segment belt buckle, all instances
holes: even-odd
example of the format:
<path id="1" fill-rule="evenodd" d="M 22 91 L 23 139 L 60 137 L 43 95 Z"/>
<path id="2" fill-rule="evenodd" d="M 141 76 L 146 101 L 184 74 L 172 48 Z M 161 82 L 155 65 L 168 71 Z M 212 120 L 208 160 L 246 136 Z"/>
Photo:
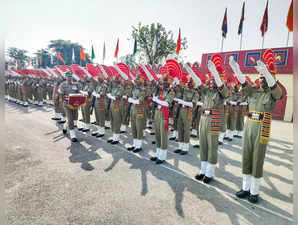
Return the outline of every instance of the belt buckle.
<path id="1" fill-rule="evenodd" d="M 211 115 L 210 114 L 211 111 L 209 110 L 205 110 L 205 112 L 203 112 L 207 115 Z"/>
<path id="2" fill-rule="evenodd" d="M 258 119 L 259 121 L 260 115 L 256 113 L 252 113 L 251 115 L 252 119 Z"/>

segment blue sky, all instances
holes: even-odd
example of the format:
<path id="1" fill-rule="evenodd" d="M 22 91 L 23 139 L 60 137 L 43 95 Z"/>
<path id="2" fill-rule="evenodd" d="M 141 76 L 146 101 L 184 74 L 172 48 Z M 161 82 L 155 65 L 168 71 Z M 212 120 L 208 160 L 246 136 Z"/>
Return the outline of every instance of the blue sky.
<path id="1" fill-rule="evenodd" d="M 120 41 L 119 57 L 133 52 L 133 42 L 127 40 L 131 36 L 132 26 L 136 26 L 139 22 L 143 24 L 160 23 L 174 32 L 174 39 L 177 39 L 179 27 L 180 27 L 182 37 L 187 37 L 189 48 L 180 52 L 189 62 L 200 61 L 203 53 L 220 51 L 221 41 L 221 26 L 226 6 L 228 10 L 228 30 L 227 37 L 224 43 L 224 51 L 238 50 L 240 45 L 240 38 L 237 34 L 243 0 L 132 0 L 119 1 L 113 0 L 106 1 L 98 0 L 1 0 L 0 7 L 4 11 L 1 15 L 1 28 L 5 32 L 6 42 L 6 47 L 15 47 L 28 50 L 31 56 L 37 49 L 45 48 L 50 40 L 61 38 L 82 44 L 90 55 L 92 43 L 94 46 L 96 57 L 95 61 L 101 63 L 103 42 L 106 42 L 106 64 L 112 64 L 117 37 Z M 291 0 L 269 0 L 269 27 L 265 37 L 264 48 L 285 47 L 287 38 L 286 17 Z M 267 0 L 246 0 L 245 17 L 243 32 L 243 42 L 242 49 L 260 49 L 262 41 L 260 27 Z M 290 34 L 289 46 L 293 46 L 293 35 Z"/>

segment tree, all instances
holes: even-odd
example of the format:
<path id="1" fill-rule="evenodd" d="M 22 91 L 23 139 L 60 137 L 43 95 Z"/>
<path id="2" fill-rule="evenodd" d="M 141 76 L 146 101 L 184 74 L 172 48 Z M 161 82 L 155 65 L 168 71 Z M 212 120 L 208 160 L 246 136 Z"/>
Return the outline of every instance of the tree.
<path id="1" fill-rule="evenodd" d="M 31 59 L 26 55 L 27 51 L 26 50 L 20 49 L 14 47 L 10 47 L 9 49 L 8 47 L 7 53 L 8 51 L 8 56 L 17 62 L 19 59 L 20 65 L 21 63 L 21 68 L 24 68 L 28 59 Z"/>
<path id="2" fill-rule="evenodd" d="M 129 66 L 137 66 L 138 64 L 135 59 L 134 55 L 130 54 L 126 55 L 122 57 L 120 57 L 120 61 L 125 64 Z"/>
<path id="3" fill-rule="evenodd" d="M 38 68 L 42 68 L 51 67 L 53 66 L 51 60 L 52 55 L 50 54 L 49 49 L 41 49 L 39 50 L 35 53 L 34 53 L 36 56 L 36 60 L 34 60 L 33 65 Z"/>
<path id="4" fill-rule="evenodd" d="M 140 22 L 137 29 L 133 27 L 132 38 L 137 40 L 138 44 L 138 51 L 139 60 L 146 60 L 150 64 L 159 64 L 162 60 L 166 58 L 170 55 L 175 53 L 176 47 L 176 40 L 173 40 L 173 31 L 167 31 L 161 24 L 157 23 L 157 25 L 153 24 L 149 25 L 143 25 L 142 26 Z M 181 48 L 182 50 L 187 48 L 187 41 L 184 37 L 181 41 Z M 157 41 L 155 54 L 153 54 L 153 44 L 155 36 Z M 178 29 L 177 32 L 178 34 Z"/>

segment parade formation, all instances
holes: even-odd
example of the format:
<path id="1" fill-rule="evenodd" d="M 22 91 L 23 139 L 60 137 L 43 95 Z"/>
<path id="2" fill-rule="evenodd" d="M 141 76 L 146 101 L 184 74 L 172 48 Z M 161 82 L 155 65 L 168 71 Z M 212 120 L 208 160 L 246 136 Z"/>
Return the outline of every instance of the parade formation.
<path id="1" fill-rule="evenodd" d="M 174 153 L 182 155 L 188 154 L 190 145 L 190 137 L 197 139 L 198 143 L 194 147 L 198 148 L 201 166 L 199 172 L 195 178 L 209 184 L 213 179 L 218 158 L 217 156 L 219 145 L 223 144 L 224 139 L 229 142 L 236 138 L 242 138 L 242 162 L 243 184 L 241 190 L 235 194 L 239 198 L 246 198 L 252 203 L 258 202 L 260 179 L 263 175 L 263 167 L 267 144 L 270 137 L 270 129 L 273 111 L 277 101 L 282 98 L 282 92 L 275 78 L 275 57 L 272 50 L 268 49 L 257 63 L 256 69 L 261 76 L 254 82 L 247 76 L 243 75 L 238 64 L 231 55 L 229 59 L 229 65 L 234 73 L 226 73 L 226 69 L 221 56 L 216 53 L 208 62 L 209 74 L 202 74 L 188 63 L 182 64 L 173 59 L 168 59 L 163 67 L 157 72 L 147 65 L 140 65 L 134 71 L 123 63 L 116 63 L 112 66 L 86 64 L 85 68 L 77 65 L 67 66 L 57 66 L 53 69 L 17 70 L 6 70 L 5 94 L 8 101 L 17 103 L 25 107 L 36 105 L 41 107 L 45 104 L 51 104 L 54 108 L 54 115 L 52 119 L 63 125 L 62 132 L 70 137 L 72 142 L 77 142 L 77 132 L 90 132 L 92 136 L 99 138 L 104 137 L 106 129 L 111 129 L 113 137 L 107 141 L 112 145 L 120 144 L 120 133 L 127 133 L 130 126 L 133 139 L 126 151 L 141 152 L 144 136 L 144 130 L 148 127 L 152 129 L 151 135 L 155 135 L 154 143 L 156 147 L 155 153 L 151 160 L 157 164 L 163 164 L 167 160 L 168 144 L 169 140 L 178 142 Z M 91 126 L 90 116 L 94 113 L 96 121 Z M 80 113 L 82 120 L 78 123 Z"/>

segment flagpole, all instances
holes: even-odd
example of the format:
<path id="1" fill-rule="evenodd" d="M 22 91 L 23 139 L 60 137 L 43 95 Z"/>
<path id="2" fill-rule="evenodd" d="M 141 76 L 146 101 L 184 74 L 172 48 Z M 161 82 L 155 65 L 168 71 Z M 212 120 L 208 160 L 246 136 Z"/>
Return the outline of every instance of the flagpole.
<path id="1" fill-rule="evenodd" d="M 242 48 L 242 32 L 241 32 L 240 45 L 240 52 Z"/>
<path id="2" fill-rule="evenodd" d="M 290 31 L 288 29 L 287 41 L 286 45 L 288 48 L 289 37 Z"/>
<path id="3" fill-rule="evenodd" d="M 265 34 L 263 35 L 262 44 L 262 50 L 264 47 L 264 42 Z"/>
<path id="4" fill-rule="evenodd" d="M 224 39 L 222 35 L 222 37 L 221 50 L 222 53 L 223 51 L 223 47 Z"/>

